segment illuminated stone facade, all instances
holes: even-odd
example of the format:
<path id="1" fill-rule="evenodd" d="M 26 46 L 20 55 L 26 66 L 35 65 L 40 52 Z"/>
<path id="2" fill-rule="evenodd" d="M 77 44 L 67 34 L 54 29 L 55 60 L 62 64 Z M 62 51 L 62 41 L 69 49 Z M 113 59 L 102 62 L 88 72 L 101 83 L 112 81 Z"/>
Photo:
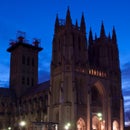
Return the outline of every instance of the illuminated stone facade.
<path id="1" fill-rule="evenodd" d="M 65 21 L 59 19 L 58 16 L 56 17 L 54 33 L 53 42 L 51 69 L 50 92 L 49 96 L 48 121 L 59 122 L 59 129 L 78 130 L 123 130 L 124 128 L 123 102 L 121 83 L 121 75 L 119 63 L 119 58 L 117 42 L 115 29 L 113 27 L 112 38 L 110 35 L 106 36 L 103 22 L 101 26 L 100 37 L 95 36 L 95 38 L 93 38 L 92 32 L 91 28 L 89 34 L 88 41 L 86 35 L 86 27 L 83 13 L 81 19 L 80 26 L 78 26 L 77 20 L 75 26 L 72 22 L 70 12 L 68 8 Z"/>
<path id="2" fill-rule="evenodd" d="M 79 26 L 76 20 L 75 26 L 72 22 L 69 9 L 68 8 L 65 21 L 56 17 L 53 41 L 50 81 L 39 84 L 37 84 L 38 76 L 38 52 L 42 50 L 38 40 L 34 40 L 33 44 L 28 44 L 23 35 L 19 35 L 17 40 L 11 44 L 7 51 L 11 53 L 10 74 L 10 88 L 0 88 L 0 130 L 13 128 L 11 129 L 16 130 L 21 129 L 19 122 L 23 120 L 26 121 L 26 125 L 23 129 L 32 130 L 50 129 L 61 130 L 65 129 L 68 130 L 124 130 L 124 112 L 121 82 L 121 76 L 119 60 L 118 48 L 115 29 L 113 27 L 112 38 L 110 35 L 106 36 L 103 22 L 101 26 L 100 36 L 93 38 L 92 30 L 90 29 L 89 35 L 87 40 L 84 15 L 82 14 L 81 22 Z"/>

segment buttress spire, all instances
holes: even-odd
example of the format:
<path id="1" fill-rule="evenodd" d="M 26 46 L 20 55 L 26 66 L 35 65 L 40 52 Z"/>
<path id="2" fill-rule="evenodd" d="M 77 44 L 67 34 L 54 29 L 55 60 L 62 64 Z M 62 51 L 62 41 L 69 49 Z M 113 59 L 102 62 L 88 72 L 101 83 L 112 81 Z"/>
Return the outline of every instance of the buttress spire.
<path id="1" fill-rule="evenodd" d="M 84 13 L 82 13 L 81 21 L 80 26 L 80 30 L 84 33 L 86 33 L 86 27 L 85 22 Z"/>
<path id="2" fill-rule="evenodd" d="M 68 6 L 66 17 L 66 26 L 71 26 L 72 24 L 72 22 L 70 12 L 69 8 Z"/>
<path id="3" fill-rule="evenodd" d="M 105 38 L 106 37 L 105 30 L 103 22 L 102 22 L 100 34 L 100 38 Z"/>
<path id="4" fill-rule="evenodd" d="M 55 26 L 55 32 L 57 32 L 59 28 L 59 21 L 58 14 L 56 15 Z"/>
<path id="5" fill-rule="evenodd" d="M 117 43 L 116 32 L 114 27 L 113 26 L 112 35 L 112 42 L 116 44 Z"/>
<path id="6" fill-rule="evenodd" d="M 89 36 L 89 43 L 90 45 L 93 44 L 93 40 L 92 29 L 90 27 Z"/>

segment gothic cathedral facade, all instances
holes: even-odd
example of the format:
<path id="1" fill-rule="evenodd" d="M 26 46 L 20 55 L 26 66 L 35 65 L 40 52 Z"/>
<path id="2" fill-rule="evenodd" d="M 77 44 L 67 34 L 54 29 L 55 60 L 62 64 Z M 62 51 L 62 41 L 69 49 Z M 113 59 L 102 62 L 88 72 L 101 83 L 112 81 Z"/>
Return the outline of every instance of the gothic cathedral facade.
<path id="1" fill-rule="evenodd" d="M 104 24 L 102 23 L 99 37 L 94 38 L 91 28 L 87 39 L 86 32 L 86 28 L 84 15 L 82 14 L 80 25 L 79 26 L 77 21 L 73 25 L 72 21 L 69 9 L 68 8 L 65 21 L 60 19 L 56 16 L 54 31 L 52 54 L 52 60 L 50 66 L 51 72 L 50 77 L 50 81 L 48 81 L 38 84 L 38 54 L 42 49 L 39 44 L 38 38 L 34 40 L 33 44 L 28 44 L 24 36 L 20 35 L 16 41 L 11 43 L 11 44 L 7 51 L 11 53 L 10 68 L 10 79 L 9 88 L 0 88 L 0 129 L 11 129 L 16 130 L 21 129 L 19 122 L 23 120 L 27 122 L 23 129 L 30 130 L 75 130 L 124 130 L 124 107 L 121 84 L 121 72 L 120 68 L 118 47 L 117 42 L 115 29 L 112 30 L 112 36 L 105 34 Z"/>
<path id="2" fill-rule="evenodd" d="M 57 122 L 59 123 L 59 129 L 78 130 L 123 130 L 124 126 L 123 101 L 121 83 L 121 74 L 119 62 L 119 57 L 118 48 L 115 29 L 113 27 L 112 36 L 106 36 L 104 27 L 103 22 L 101 26 L 100 37 L 95 36 L 95 38 L 93 38 L 92 30 L 90 29 L 88 41 L 86 35 L 86 27 L 83 13 L 81 19 L 80 26 L 78 26 L 77 20 L 75 26 L 72 22 L 70 12 L 68 8 L 65 20 L 61 20 L 57 17 L 56 17 L 54 33 L 52 54 L 51 69 L 50 90 L 48 102 L 48 121 Z"/>

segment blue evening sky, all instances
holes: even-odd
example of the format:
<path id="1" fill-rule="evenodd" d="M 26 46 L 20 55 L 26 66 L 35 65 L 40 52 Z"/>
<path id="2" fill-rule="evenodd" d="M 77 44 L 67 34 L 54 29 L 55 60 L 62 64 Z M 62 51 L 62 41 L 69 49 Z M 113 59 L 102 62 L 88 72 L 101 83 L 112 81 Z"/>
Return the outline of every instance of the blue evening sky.
<path id="1" fill-rule="evenodd" d="M 115 27 L 117 36 L 119 50 L 121 70 L 122 72 L 122 83 L 123 93 L 125 101 L 125 111 L 130 110 L 130 56 L 129 52 L 130 46 L 130 0 L 1 0 L 0 5 L 0 62 L 0 87 L 8 87 L 9 78 L 9 74 L 10 54 L 6 50 L 9 46 L 9 39 L 16 39 L 16 33 L 18 30 L 26 32 L 26 39 L 32 42 L 32 38 L 37 38 L 41 39 L 41 45 L 44 49 L 39 56 L 39 81 L 41 82 L 49 79 L 50 69 L 51 54 L 52 44 L 52 40 L 54 32 L 54 24 L 57 13 L 59 17 L 64 19 L 66 17 L 66 13 L 68 6 L 69 6 L 73 22 L 74 24 L 77 18 L 79 25 L 81 17 L 83 11 L 84 13 L 86 23 L 87 33 L 88 33 L 91 26 L 93 33 L 99 36 L 101 24 L 102 20 L 104 23 L 106 34 L 110 33 L 111 35 L 113 26 Z"/>

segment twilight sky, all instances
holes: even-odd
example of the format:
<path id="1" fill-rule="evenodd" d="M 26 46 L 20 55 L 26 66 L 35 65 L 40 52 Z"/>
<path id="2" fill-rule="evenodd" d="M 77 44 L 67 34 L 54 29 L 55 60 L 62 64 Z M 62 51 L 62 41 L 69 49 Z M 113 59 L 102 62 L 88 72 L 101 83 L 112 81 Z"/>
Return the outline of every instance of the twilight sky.
<path id="1" fill-rule="evenodd" d="M 120 60 L 120 65 L 122 73 L 122 84 L 123 92 L 125 103 L 125 111 L 130 110 L 130 55 L 129 51 L 130 47 L 130 0 L 3 0 L 0 4 L 0 87 L 8 87 L 9 78 L 9 74 L 10 54 L 6 50 L 9 46 L 9 39 L 16 39 L 16 34 L 18 30 L 26 32 L 26 39 L 31 43 L 33 38 L 37 38 L 41 39 L 41 45 L 44 49 L 39 56 L 39 81 L 41 82 L 49 79 L 51 57 L 52 41 L 54 29 L 54 24 L 57 13 L 60 18 L 64 19 L 66 16 L 67 7 L 69 6 L 73 23 L 77 20 L 79 25 L 81 17 L 83 11 L 84 13 L 86 23 L 87 33 L 88 33 L 91 26 L 93 33 L 99 36 L 101 24 L 102 20 L 104 23 L 106 34 L 112 34 L 112 30 L 113 26 L 115 26 L 117 37 L 119 50 Z"/>

